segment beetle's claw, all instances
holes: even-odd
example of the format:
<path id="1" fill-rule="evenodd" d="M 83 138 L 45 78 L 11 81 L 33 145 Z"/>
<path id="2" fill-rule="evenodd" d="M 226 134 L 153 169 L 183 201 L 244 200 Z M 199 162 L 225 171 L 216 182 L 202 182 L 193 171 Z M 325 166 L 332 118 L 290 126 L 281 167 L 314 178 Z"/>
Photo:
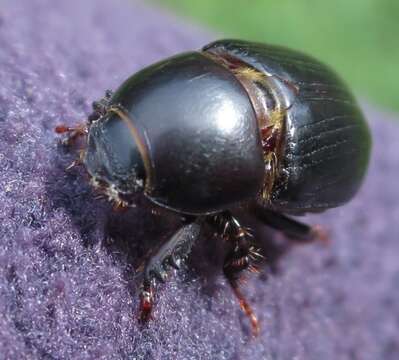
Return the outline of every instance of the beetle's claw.
<path id="1" fill-rule="evenodd" d="M 329 231 L 322 226 L 320 225 L 313 225 L 311 229 L 311 236 L 312 240 L 322 243 L 324 245 L 329 245 L 330 243 L 330 236 Z"/>

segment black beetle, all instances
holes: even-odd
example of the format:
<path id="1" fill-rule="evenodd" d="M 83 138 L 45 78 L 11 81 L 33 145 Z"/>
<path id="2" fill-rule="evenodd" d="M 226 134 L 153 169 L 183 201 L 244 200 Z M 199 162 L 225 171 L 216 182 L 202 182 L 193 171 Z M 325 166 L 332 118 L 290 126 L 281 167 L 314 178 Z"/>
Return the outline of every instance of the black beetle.
<path id="1" fill-rule="evenodd" d="M 204 223 L 211 224 L 231 246 L 224 263 L 224 273 L 232 286 L 243 310 L 250 319 L 254 333 L 258 333 L 258 321 L 238 287 L 239 273 L 251 267 L 250 261 L 258 256 L 249 233 L 230 212 L 233 208 L 240 207 L 250 210 L 267 224 L 297 238 L 309 240 L 319 236 L 317 229 L 298 222 L 284 215 L 323 211 L 346 203 L 357 192 L 367 169 L 371 142 L 368 128 L 354 98 L 342 81 L 326 66 L 306 55 L 280 47 L 238 40 L 221 40 L 206 45 L 201 51 L 187 52 L 156 63 L 131 76 L 113 93 L 108 91 L 103 99 L 93 104 L 93 112 L 86 123 L 76 128 L 57 127 L 57 133 L 69 132 L 68 142 L 80 135 L 85 135 L 87 140 L 80 158 L 91 178 L 92 184 L 121 206 L 130 206 L 136 193 L 143 193 L 155 205 L 181 214 L 185 221 L 175 235 L 161 247 L 146 265 L 141 295 L 141 310 L 143 318 L 148 318 L 153 305 L 155 278 L 164 282 L 168 266 L 178 267 L 180 260 L 187 256 Z"/>

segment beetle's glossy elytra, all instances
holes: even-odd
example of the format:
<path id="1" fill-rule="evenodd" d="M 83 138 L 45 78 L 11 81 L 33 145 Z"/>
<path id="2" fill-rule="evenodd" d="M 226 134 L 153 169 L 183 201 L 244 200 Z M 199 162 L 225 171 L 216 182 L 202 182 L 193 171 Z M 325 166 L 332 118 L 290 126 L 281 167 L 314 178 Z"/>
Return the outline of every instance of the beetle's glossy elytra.
<path id="1" fill-rule="evenodd" d="M 284 215 L 324 210 L 342 205 L 351 199 L 359 189 L 367 169 L 371 143 L 369 130 L 354 97 L 339 77 L 326 66 L 307 55 L 280 47 L 238 40 L 220 40 L 207 45 L 202 50 L 183 53 L 151 65 L 128 78 L 114 93 L 108 91 L 103 99 L 93 104 L 94 110 L 85 124 L 77 128 L 58 127 L 59 132 L 70 131 L 69 141 L 79 135 L 86 135 L 86 140 L 81 159 L 91 178 L 92 184 L 121 206 L 131 206 L 137 194 L 143 194 L 157 207 L 163 207 L 181 215 L 186 219 L 180 230 L 162 246 L 147 264 L 141 294 L 142 317 L 147 318 L 152 309 L 155 279 L 165 281 L 167 267 L 178 267 L 181 260 L 186 257 L 204 225 L 212 226 L 217 234 L 226 239 L 230 249 L 225 259 L 223 270 L 250 321 L 255 335 L 259 330 L 258 322 L 238 285 L 240 272 L 250 267 L 250 260 L 258 256 L 248 229 L 242 226 L 230 211 L 238 206 L 248 210 L 271 226 L 299 239 L 308 240 L 320 236 L 318 229 L 298 222 Z"/>
<path id="2" fill-rule="evenodd" d="M 340 205 L 348 201 L 357 192 L 367 168 L 370 148 L 370 137 L 368 129 L 356 101 L 343 82 L 329 68 L 308 56 L 276 46 L 268 46 L 240 41 L 218 41 L 205 47 L 206 51 L 214 53 L 221 57 L 234 59 L 249 65 L 269 77 L 274 77 L 282 83 L 275 87 L 275 98 L 289 106 L 283 110 L 282 129 L 282 143 L 277 155 L 278 164 L 275 185 L 268 196 L 273 207 L 285 211 L 305 211 L 322 210 Z M 266 98 L 270 94 L 272 86 L 264 92 Z M 254 98 L 253 103 L 259 102 L 259 98 Z"/>

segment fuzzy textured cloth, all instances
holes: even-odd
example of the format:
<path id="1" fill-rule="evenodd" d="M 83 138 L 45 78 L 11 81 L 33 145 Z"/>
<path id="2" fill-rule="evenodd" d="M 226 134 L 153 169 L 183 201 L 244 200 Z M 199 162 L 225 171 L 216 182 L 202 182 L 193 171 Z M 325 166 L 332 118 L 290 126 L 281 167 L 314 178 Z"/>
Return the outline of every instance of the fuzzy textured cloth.
<path id="1" fill-rule="evenodd" d="M 114 88 L 129 75 L 144 66 L 179 51 L 198 48 L 210 39 L 207 35 L 156 10 L 128 1 L 80 0 L 1 0 L 0 12 L 0 359 L 256 359 L 371 359 L 399 359 L 399 217 L 398 194 L 399 162 L 398 124 L 388 115 L 365 108 L 374 138 L 374 147 L 369 175 L 359 195 L 347 206 L 305 219 L 311 222 L 325 224 L 332 234 L 329 247 L 318 244 L 290 247 L 282 236 L 265 227 L 256 231 L 267 260 L 262 272 L 249 278 L 245 289 L 260 319 L 262 330 L 260 337 L 254 340 L 249 336 L 247 319 L 242 315 L 232 294 L 221 273 L 221 244 L 216 240 L 202 239 L 195 247 L 187 265 L 166 284 L 158 287 L 155 317 L 146 327 L 138 324 L 137 269 L 145 252 L 176 229 L 176 218 L 152 215 L 145 203 L 122 214 L 112 212 L 110 204 L 96 199 L 80 169 L 64 171 L 76 154 L 62 149 L 53 130 L 55 125 L 64 122 L 74 124 L 84 119 L 90 111 L 90 103 L 103 95 L 105 89 Z"/>

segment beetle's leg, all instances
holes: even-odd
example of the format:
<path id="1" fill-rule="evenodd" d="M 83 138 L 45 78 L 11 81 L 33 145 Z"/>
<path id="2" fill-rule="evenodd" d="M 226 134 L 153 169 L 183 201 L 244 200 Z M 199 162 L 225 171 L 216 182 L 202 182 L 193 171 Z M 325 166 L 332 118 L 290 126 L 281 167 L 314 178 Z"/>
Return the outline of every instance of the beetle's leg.
<path id="1" fill-rule="evenodd" d="M 67 134 L 67 136 L 62 140 L 62 144 L 68 146 L 74 143 L 78 138 L 82 136 L 86 136 L 88 131 L 87 129 L 87 125 L 84 123 L 85 124 L 81 124 L 74 127 L 70 127 L 62 124 L 55 127 L 55 132 L 58 134 Z"/>
<path id="2" fill-rule="evenodd" d="M 68 134 L 68 136 L 61 142 L 65 145 L 70 145 L 74 143 L 79 137 L 87 135 L 88 131 L 88 124 L 98 119 L 102 116 L 105 115 L 109 107 L 111 96 L 112 98 L 113 92 L 110 90 L 106 90 L 105 96 L 98 101 L 94 101 L 92 104 L 93 111 L 88 117 L 87 123 L 80 124 L 74 127 L 70 127 L 63 124 L 56 126 L 55 132 L 59 134 Z"/>
<path id="3" fill-rule="evenodd" d="M 227 255 L 224 262 L 223 271 L 235 295 L 239 302 L 240 307 L 250 321 L 253 335 L 257 336 L 260 330 L 257 317 L 252 308 L 246 299 L 245 293 L 241 292 L 240 285 L 242 278 L 242 272 L 248 269 L 254 272 L 258 271 L 256 267 L 250 265 L 251 259 L 254 255 L 256 251 L 252 252 L 249 242 L 245 235 L 240 238 L 236 239 L 234 247 Z"/>
<path id="4" fill-rule="evenodd" d="M 311 226 L 300 222 L 278 212 L 256 205 L 252 210 L 255 216 L 271 227 L 282 232 L 290 238 L 298 242 L 308 242 L 317 241 L 328 242 L 328 235 L 326 231 L 319 225 Z"/>
<path id="5" fill-rule="evenodd" d="M 247 228 L 241 226 L 237 220 L 230 212 L 224 212 L 213 217 L 214 224 L 218 227 L 219 231 L 224 239 L 229 241 L 232 246 L 225 258 L 223 269 L 224 274 L 232 287 L 233 291 L 239 302 L 241 308 L 250 321 L 253 335 L 256 336 L 259 334 L 259 324 L 255 314 L 240 288 L 240 284 L 242 281 L 242 275 L 244 270 L 249 270 L 254 272 L 258 271 L 256 267 L 251 264 L 251 260 L 255 260 L 260 257 L 262 257 L 252 245 L 250 239 L 252 236 Z"/>
<path id="6" fill-rule="evenodd" d="M 177 269 L 178 269 L 182 260 L 188 256 L 195 241 L 198 237 L 200 233 L 202 219 L 198 218 L 197 220 L 181 227 L 167 242 L 162 245 L 155 255 L 153 255 L 145 266 L 143 283 L 140 295 L 140 319 L 143 321 L 150 319 L 153 306 L 156 281 L 165 282 L 167 275 L 166 271 L 171 267 Z"/>

